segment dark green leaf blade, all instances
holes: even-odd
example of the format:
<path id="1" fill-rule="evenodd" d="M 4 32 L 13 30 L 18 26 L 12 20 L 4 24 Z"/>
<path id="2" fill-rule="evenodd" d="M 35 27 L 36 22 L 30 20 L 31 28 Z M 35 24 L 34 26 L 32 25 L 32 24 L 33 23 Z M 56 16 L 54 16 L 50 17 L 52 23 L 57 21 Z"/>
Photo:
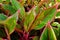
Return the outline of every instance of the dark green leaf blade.
<path id="1" fill-rule="evenodd" d="M 7 17 L 6 15 L 2 14 L 0 14 L 0 21 L 4 21 Z"/>
<path id="2" fill-rule="evenodd" d="M 14 14 L 16 11 L 11 5 L 5 4 L 3 6 L 4 9 L 9 11 L 10 14 Z"/>

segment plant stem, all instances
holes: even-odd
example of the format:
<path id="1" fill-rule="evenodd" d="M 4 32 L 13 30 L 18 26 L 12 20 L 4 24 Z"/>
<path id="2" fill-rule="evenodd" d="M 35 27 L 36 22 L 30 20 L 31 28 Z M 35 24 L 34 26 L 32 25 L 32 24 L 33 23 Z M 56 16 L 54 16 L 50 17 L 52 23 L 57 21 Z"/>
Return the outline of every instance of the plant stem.
<path id="1" fill-rule="evenodd" d="M 7 39 L 10 40 L 12 40 L 10 38 L 10 34 L 9 36 L 8 31 L 6 27 L 5 26 L 5 31 L 7 35 Z"/>
<path id="2" fill-rule="evenodd" d="M 16 31 L 20 33 L 23 33 L 23 31 L 19 29 L 15 28 Z"/>

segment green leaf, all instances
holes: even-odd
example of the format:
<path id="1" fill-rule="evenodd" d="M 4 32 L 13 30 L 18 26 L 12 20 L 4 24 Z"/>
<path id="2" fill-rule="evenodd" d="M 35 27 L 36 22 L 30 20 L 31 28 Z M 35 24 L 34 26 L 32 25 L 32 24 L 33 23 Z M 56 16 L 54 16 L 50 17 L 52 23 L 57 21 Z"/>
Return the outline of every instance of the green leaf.
<path id="1" fill-rule="evenodd" d="M 33 15 L 34 11 L 32 10 L 30 11 L 29 11 L 25 19 L 24 26 L 25 26 L 25 30 L 28 31 L 29 26 L 30 26 L 34 19 L 34 13 Z"/>
<path id="2" fill-rule="evenodd" d="M 58 40 L 60 40 L 60 24 L 58 24 L 56 29 L 54 26 L 53 29 L 56 35 L 57 39 Z"/>
<path id="3" fill-rule="evenodd" d="M 54 22 L 53 21 L 52 26 L 58 26 L 59 23 L 58 22 Z"/>
<path id="4" fill-rule="evenodd" d="M 5 10 L 9 10 L 10 14 L 14 14 L 16 11 L 11 5 L 5 4 L 4 3 L 3 7 Z"/>
<path id="5" fill-rule="evenodd" d="M 5 0 L 8 2 L 10 2 L 10 0 Z"/>
<path id="6" fill-rule="evenodd" d="M 60 30 L 60 24 L 57 25 Z"/>
<path id="7" fill-rule="evenodd" d="M 60 2 L 60 0 L 55 0 L 58 2 Z"/>
<path id="8" fill-rule="evenodd" d="M 18 12 L 16 12 L 16 13 L 6 19 L 4 23 L 8 30 L 9 34 L 11 34 L 13 32 L 16 25 L 16 23 L 18 19 Z"/>
<path id="9" fill-rule="evenodd" d="M 60 16 L 60 12 L 57 12 L 56 16 Z"/>
<path id="10" fill-rule="evenodd" d="M 17 10 L 19 9 L 20 11 L 21 16 L 23 17 L 25 15 L 25 11 L 23 6 L 20 4 L 19 3 L 17 0 L 11 0 L 11 2 L 14 8 Z"/>
<path id="11" fill-rule="evenodd" d="M 0 21 L 4 21 L 7 17 L 6 15 L 2 14 L 0 14 Z"/>
<path id="12" fill-rule="evenodd" d="M 52 21 L 56 14 L 56 9 L 54 8 L 50 8 L 44 11 L 44 17 L 41 21 L 40 24 L 39 24 L 34 28 L 36 29 L 40 29 L 44 27 L 48 21 Z M 41 16 L 41 18 L 42 18 L 42 17 Z"/>
<path id="13" fill-rule="evenodd" d="M 38 25 L 44 17 L 44 12 L 40 13 L 38 13 L 32 23 L 29 27 L 29 30 L 27 31 L 30 31 L 36 27 L 36 25 Z"/>
<path id="14" fill-rule="evenodd" d="M 51 25 L 49 24 L 51 23 L 48 23 L 43 31 L 41 36 L 40 39 L 41 40 L 57 40 L 54 32 Z"/>
<path id="15" fill-rule="evenodd" d="M 7 1 L 5 0 L 0 0 L 0 4 L 1 3 L 4 1 Z"/>
<path id="16" fill-rule="evenodd" d="M 60 12 L 57 12 L 56 17 L 56 18 L 60 18 Z"/>
<path id="17" fill-rule="evenodd" d="M 2 0 L 0 0 L 0 3 L 2 3 Z"/>
<path id="18" fill-rule="evenodd" d="M 58 24 L 58 30 L 59 34 L 57 39 L 60 40 L 60 24 Z"/>
<path id="19" fill-rule="evenodd" d="M 54 27 L 53 27 L 54 33 L 56 34 L 57 40 L 59 35 L 59 29 Z"/>
<path id="20" fill-rule="evenodd" d="M 35 9 L 36 13 L 38 14 L 40 10 L 38 9 L 40 9 L 39 6 L 36 6 Z"/>

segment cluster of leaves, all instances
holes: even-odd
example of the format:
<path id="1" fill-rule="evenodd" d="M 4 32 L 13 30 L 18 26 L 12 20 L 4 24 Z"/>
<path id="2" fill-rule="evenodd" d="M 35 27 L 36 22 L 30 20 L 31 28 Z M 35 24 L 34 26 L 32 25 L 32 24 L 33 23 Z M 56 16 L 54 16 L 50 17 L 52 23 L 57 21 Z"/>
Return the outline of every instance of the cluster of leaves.
<path id="1" fill-rule="evenodd" d="M 58 0 L 0 0 L 0 40 L 59 40 L 60 38 L 60 34 L 59 29 L 60 31 L 60 20 L 59 22 L 60 18 L 60 11 L 59 13 L 60 9 L 60 2 L 59 4 L 60 1 Z"/>

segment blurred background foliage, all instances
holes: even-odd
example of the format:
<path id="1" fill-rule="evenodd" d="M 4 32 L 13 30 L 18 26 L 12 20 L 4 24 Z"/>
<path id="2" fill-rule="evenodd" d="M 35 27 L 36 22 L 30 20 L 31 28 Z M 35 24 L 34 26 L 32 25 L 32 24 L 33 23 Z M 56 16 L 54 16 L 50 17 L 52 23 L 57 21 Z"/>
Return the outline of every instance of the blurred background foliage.
<path id="1" fill-rule="evenodd" d="M 0 40 L 60 40 L 60 0 L 0 0 Z"/>

